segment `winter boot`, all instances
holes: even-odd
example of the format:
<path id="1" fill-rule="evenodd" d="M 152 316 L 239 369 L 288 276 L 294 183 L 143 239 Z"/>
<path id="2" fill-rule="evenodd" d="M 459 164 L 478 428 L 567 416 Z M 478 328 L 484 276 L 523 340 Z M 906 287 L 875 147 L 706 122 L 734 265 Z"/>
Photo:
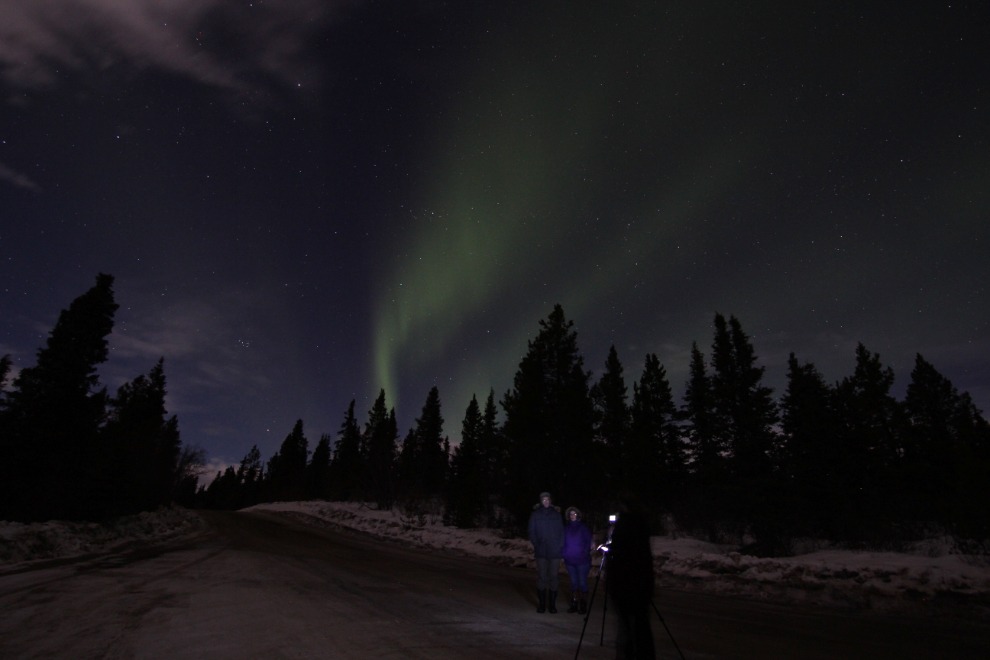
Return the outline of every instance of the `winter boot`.
<path id="1" fill-rule="evenodd" d="M 554 614 L 558 612 L 555 606 L 555 603 L 557 595 L 557 591 L 549 590 L 549 598 L 548 609 L 549 613 Z"/>
<path id="2" fill-rule="evenodd" d="M 578 610 L 580 614 L 585 614 L 587 611 L 587 602 L 586 598 L 587 594 L 583 592 L 580 595 L 579 609 Z"/>
<path id="3" fill-rule="evenodd" d="M 544 613 L 546 610 L 546 592 L 543 590 L 538 590 L 538 602 L 537 613 Z"/>
<path id="4" fill-rule="evenodd" d="M 578 592 L 574 591 L 572 595 L 572 600 L 568 609 L 566 613 L 574 613 L 578 612 Z"/>

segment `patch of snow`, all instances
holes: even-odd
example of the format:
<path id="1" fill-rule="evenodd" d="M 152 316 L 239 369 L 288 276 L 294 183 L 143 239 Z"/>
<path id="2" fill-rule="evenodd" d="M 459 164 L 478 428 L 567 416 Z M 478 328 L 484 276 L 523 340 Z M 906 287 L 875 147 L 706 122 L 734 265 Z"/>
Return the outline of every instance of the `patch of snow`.
<path id="1" fill-rule="evenodd" d="M 280 502 L 261 504 L 242 510 L 247 511 L 256 510 L 278 512 L 311 524 L 318 522 L 341 526 L 387 540 L 394 540 L 420 547 L 449 550 L 496 561 L 511 566 L 535 566 L 532 545 L 525 539 L 503 538 L 493 529 L 463 529 L 445 526 L 441 522 L 426 520 L 422 525 L 415 517 L 407 517 L 395 510 L 378 510 L 362 503 L 309 501 L 311 502 Z"/>
<path id="2" fill-rule="evenodd" d="M 157 543 L 197 531 L 203 526 L 202 519 L 195 513 L 180 507 L 162 508 L 156 511 L 121 517 L 107 523 L 56 521 L 29 524 L 14 522 L 0 521 L 0 566 L 35 560 L 62 558 L 111 551 L 132 542 Z"/>

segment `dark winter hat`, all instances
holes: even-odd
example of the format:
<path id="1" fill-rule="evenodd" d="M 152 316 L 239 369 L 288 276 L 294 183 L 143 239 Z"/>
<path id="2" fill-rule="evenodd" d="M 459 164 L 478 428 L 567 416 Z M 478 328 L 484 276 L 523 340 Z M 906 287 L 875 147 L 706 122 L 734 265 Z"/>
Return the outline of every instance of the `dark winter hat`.
<path id="1" fill-rule="evenodd" d="M 549 492 L 542 492 L 539 497 L 540 502 L 544 499 L 550 499 L 552 500 L 551 496 Z"/>
<path id="2" fill-rule="evenodd" d="M 577 520 L 579 520 L 583 517 L 581 511 L 577 508 L 572 506 L 567 509 L 565 513 L 565 519 L 569 521 L 571 512 L 577 513 Z"/>

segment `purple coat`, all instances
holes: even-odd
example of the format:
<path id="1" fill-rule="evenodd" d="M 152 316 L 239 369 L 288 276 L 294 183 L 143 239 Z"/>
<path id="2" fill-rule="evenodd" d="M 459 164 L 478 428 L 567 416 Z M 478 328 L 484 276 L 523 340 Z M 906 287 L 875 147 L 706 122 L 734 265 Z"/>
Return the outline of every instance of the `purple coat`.
<path id="1" fill-rule="evenodd" d="M 592 534 L 589 528 L 579 519 L 568 523 L 564 530 L 565 534 L 565 541 L 562 555 L 566 565 L 582 566 L 591 564 L 591 550 Z"/>

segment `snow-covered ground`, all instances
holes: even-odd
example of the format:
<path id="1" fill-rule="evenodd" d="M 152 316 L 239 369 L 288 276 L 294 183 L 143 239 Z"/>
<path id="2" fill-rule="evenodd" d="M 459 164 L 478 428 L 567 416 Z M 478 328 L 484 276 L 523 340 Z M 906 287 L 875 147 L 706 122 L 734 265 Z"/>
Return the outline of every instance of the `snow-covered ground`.
<path id="1" fill-rule="evenodd" d="M 27 524 L 14 522 L 0 521 L 0 567 L 28 561 L 62 558 L 114 551 L 133 543 L 159 543 L 201 530 L 204 523 L 196 513 L 180 507 L 171 507 L 119 518 L 106 524 L 79 522 L 55 521 Z"/>
<path id="2" fill-rule="evenodd" d="M 720 546 L 689 538 L 652 537 L 657 586 L 750 597 L 775 602 L 797 602 L 896 611 L 925 611 L 937 602 L 971 609 L 975 613 L 990 614 L 990 565 L 971 556 L 958 553 L 951 541 L 920 543 L 913 553 L 873 552 L 825 549 L 785 558 L 758 558 L 739 554 L 734 547 Z M 271 511 L 312 525 L 345 527 L 384 539 L 471 555 L 518 567 L 533 567 L 532 546 L 524 539 L 502 539 L 496 531 L 484 529 L 460 529 L 444 526 L 440 521 L 404 516 L 400 511 L 380 511 L 359 503 L 280 502 L 260 505 L 246 510 Z"/>

